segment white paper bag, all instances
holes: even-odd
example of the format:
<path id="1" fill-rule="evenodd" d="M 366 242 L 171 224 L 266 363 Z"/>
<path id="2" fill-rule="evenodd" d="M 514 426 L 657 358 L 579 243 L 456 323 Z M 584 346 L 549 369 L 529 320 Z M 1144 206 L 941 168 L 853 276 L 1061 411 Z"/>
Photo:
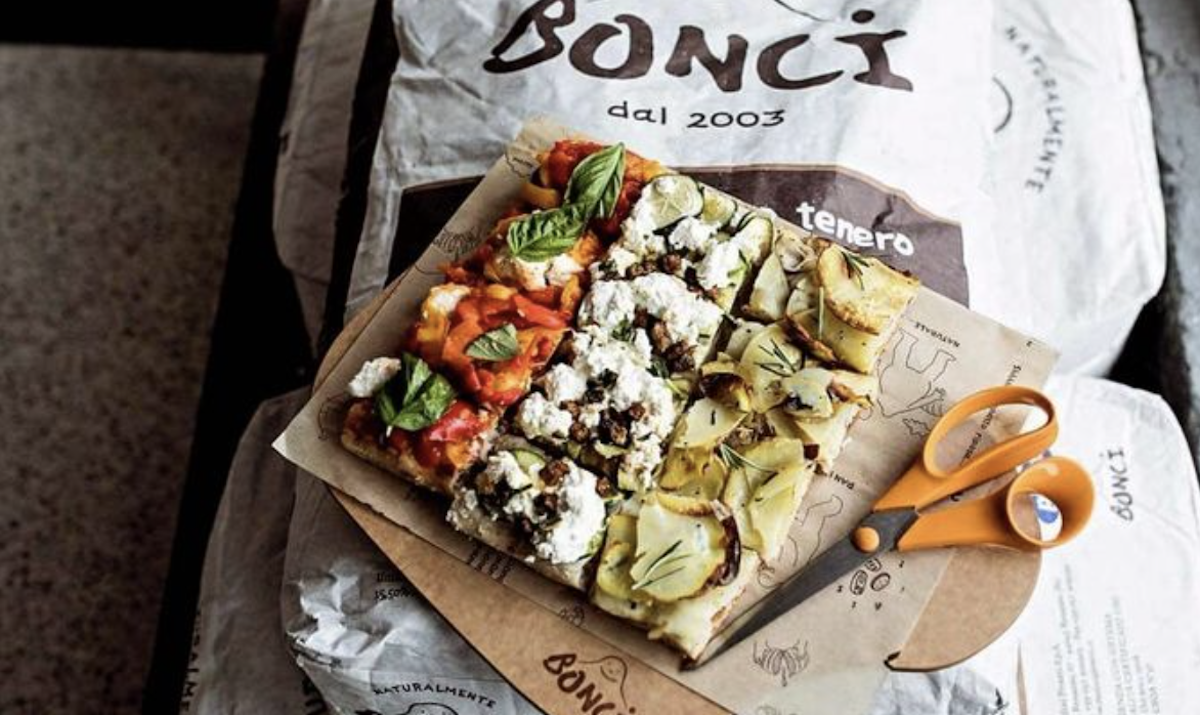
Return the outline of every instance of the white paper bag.
<path id="1" fill-rule="evenodd" d="M 382 284 L 395 239 L 417 252 L 448 216 L 434 208 L 461 198 L 461 180 L 482 174 L 527 120 L 540 114 L 601 139 L 624 142 L 641 153 L 681 169 L 738 165 L 737 175 L 720 187 L 804 226 L 918 272 L 926 285 L 962 303 L 968 300 L 968 273 L 997 263 L 983 191 L 992 125 L 989 112 L 991 3 L 950 0 L 865 4 L 848 0 L 652 3 L 633 0 L 510 0 L 482 5 L 466 0 L 437 2 L 397 1 L 394 6 L 400 57 L 392 82 L 374 162 L 368 208 L 349 298 L 352 308 L 369 299 Z M 1003 300 L 1001 286 L 984 281 L 970 286 L 971 304 L 985 309 Z"/>

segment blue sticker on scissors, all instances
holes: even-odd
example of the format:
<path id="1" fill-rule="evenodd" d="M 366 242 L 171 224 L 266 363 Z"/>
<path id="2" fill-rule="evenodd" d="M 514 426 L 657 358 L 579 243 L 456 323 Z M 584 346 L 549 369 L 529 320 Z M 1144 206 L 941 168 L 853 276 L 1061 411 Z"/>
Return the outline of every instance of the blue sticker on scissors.
<path id="1" fill-rule="evenodd" d="M 1029 495 L 1037 517 L 1040 540 L 1051 541 L 1058 537 L 1062 529 L 1062 516 L 1060 510 L 1054 502 L 1043 495 L 1034 493 Z"/>

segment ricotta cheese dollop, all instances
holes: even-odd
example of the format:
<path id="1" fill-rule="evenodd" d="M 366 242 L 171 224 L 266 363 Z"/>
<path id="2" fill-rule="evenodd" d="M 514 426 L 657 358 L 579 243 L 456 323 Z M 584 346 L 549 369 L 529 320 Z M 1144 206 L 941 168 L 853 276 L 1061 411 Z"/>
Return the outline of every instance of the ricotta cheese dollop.
<path id="1" fill-rule="evenodd" d="M 367 398 L 372 396 L 401 371 L 403 365 L 399 359 L 390 357 L 381 357 L 366 361 L 349 384 L 348 391 L 355 398 Z"/>
<path id="2" fill-rule="evenodd" d="M 540 558 L 556 563 L 570 563 L 588 555 L 599 533 L 603 529 L 607 514 L 604 502 L 596 491 L 597 483 L 595 475 L 568 462 L 569 470 L 558 485 L 558 520 L 538 532 L 534 537 L 535 551 Z"/>

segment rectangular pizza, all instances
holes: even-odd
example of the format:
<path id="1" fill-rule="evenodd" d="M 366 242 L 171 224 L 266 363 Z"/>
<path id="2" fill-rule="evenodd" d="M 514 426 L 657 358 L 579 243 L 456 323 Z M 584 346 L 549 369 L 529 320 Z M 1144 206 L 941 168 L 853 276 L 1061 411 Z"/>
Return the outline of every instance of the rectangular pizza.
<path id="1" fill-rule="evenodd" d="M 698 658 L 727 621 L 758 568 L 776 562 L 813 479 L 829 474 L 859 414 L 877 398 L 876 364 L 920 284 L 876 259 L 782 223 L 770 210 L 754 207 L 615 145 L 566 140 L 546 150 L 513 205 L 504 210 L 490 236 L 470 256 L 445 268 L 446 282 L 430 291 L 413 326 L 398 342 L 398 354 L 369 360 L 347 388 L 354 399 L 341 436 L 345 447 L 398 476 L 452 497 L 447 519 L 457 529 L 525 562 L 545 576 L 586 593 L 595 607 L 643 628 L 690 658 Z"/>

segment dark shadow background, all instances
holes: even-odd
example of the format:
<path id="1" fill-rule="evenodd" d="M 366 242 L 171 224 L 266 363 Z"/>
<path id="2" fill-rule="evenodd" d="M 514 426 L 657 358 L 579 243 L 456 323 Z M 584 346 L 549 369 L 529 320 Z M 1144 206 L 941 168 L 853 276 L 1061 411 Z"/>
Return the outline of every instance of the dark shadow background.
<path id="1" fill-rule="evenodd" d="M 200 0 L 193 2 L 137 0 L 109 0 L 50 2 L 43 0 L 7 1 L 0 4 L 0 43 L 68 44 L 113 47 L 132 47 L 229 52 L 265 52 L 270 41 L 276 2 L 272 0 Z"/>

